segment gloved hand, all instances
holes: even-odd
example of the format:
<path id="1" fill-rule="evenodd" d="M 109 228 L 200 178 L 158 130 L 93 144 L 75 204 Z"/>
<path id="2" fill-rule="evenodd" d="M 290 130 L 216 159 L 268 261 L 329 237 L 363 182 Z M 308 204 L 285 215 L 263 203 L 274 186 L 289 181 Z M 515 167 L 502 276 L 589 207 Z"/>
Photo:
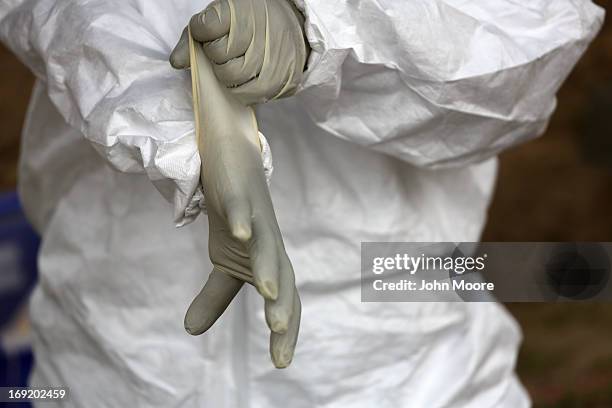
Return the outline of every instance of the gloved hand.
<path id="1" fill-rule="evenodd" d="M 209 223 L 209 254 L 214 267 L 204 287 L 191 304 L 184 319 L 187 332 L 196 335 L 205 332 L 224 311 L 245 281 L 254 285 L 265 300 L 265 313 L 267 324 L 271 330 L 270 351 L 275 366 L 279 368 L 289 366 L 298 336 L 301 307 L 295 284 L 293 269 L 286 253 L 274 211 L 263 169 L 256 120 L 253 110 L 240 102 L 215 77 L 212 65 L 203 52 L 201 44 L 191 41 L 192 78 L 196 124 L 200 153 L 202 161 L 201 178 L 206 201 Z"/>
<path id="2" fill-rule="evenodd" d="M 203 43 L 204 54 L 213 62 L 213 69 L 218 79 L 245 104 L 250 105 L 293 94 L 301 80 L 307 57 L 308 50 L 303 31 L 304 18 L 290 0 L 217 0 L 210 4 L 206 9 L 192 17 L 189 26 L 194 39 Z M 185 29 L 170 58 L 171 64 L 176 68 L 186 68 L 189 64 L 187 29 Z"/>

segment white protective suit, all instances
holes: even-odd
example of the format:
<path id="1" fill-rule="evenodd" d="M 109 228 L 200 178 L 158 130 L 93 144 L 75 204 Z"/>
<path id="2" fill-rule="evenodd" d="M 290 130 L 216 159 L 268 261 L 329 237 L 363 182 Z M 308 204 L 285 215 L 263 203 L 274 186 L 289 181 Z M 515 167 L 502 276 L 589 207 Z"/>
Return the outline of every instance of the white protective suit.
<path id="1" fill-rule="evenodd" d="M 475 407 L 525 407 L 530 403 L 513 372 L 520 334 L 517 324 L 496 304 L 440 303 L 360 303 L 360 241 L 473 241 L 479 238 L 495 179 L 497 152 L 542 133 L 555 107 L 555 93 L 600 27 L 604 12 L 589 1 L 433 0 L 396 1 L 386 0 L 303 0 L 298 2 L 306 17 L 305 32 L 312 49 L 304 82 L 296 96 L 259 107 L 259 126 L 270 142 L 276 165 L 270 189 L 303 302 L 302 326 L 294 360 L 287 370 L 275 370 L 268 358 L 268 337 L 261 296 L 244 288 L 221 319 L 203 337 L 190 337 L 183 329 L 183 313 L 209 272 L 206 217 L 177 230 L 172 221 L 180 226 L 196 219 L 202 195 L 198 187 L 200 161 L 195 143 L 189 73 L 171 69 L 167 57 L 191 15 L 207 6 L 207 1 L 125 0 L 56 1 L 4 0 L 0 3 L 0 37 L 38 77 L 24 130 L 19 190 L 29 217 L 44 238 L 40 258 L 40 280 L 31 300 L 36 364 L 31 380 L 32 386 L 69 386 L 71 397 L 65 406 L 86 407 Z"/>

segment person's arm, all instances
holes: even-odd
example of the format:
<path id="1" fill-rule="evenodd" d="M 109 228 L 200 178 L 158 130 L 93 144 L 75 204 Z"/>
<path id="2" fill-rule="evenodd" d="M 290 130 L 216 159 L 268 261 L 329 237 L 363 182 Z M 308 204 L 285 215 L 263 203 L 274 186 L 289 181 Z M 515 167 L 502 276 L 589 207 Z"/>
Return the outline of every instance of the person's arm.
<path id="1" fill-rule="evenodd" d="M 601 26 L 604 11 L 589 1 L 562 0 L 523 2 L 504 0 L 474 1 L 470 0 L 362 1 L 294 0 L 306 16 L 305 31 L 311 50 L 305 79 L 298 92 L 303 107 L 320 127 L 336 136 L 394 156 L 418 166 L 433 167 L 462 165 L 490 158 L 509 146 L 537 136 L 543 132 L 556 105 L 555 94 Z"/>
<path id="2" fill-rule="evenodd" d="M 200 211 L 203 196 L 199 186 L 200 162 L 194 131 L 189 74 L 172 69 L 168 61 L 172 43 L 193 11 L 178 2 L 153 2 L 98 0 L 85 2 L 14 0 L 0 4 L 0 38 L 45 84 L 50 98 L 67 123 L 81 132 L 113 167 L 123 172 L 145 173 L 157 188 L 174 206 L 174 220 L 179 225 L 193 220 Z"/>

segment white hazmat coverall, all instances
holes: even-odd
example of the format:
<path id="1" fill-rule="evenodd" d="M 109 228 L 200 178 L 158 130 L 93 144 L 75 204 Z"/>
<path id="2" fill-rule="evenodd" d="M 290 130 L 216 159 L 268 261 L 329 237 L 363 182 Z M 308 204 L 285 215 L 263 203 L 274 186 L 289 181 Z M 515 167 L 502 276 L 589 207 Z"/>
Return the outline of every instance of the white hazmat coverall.
<path id="1" fill-rule="evenodd" d="M 257 111 L 261 130 L 270 143 L 275 165 L 271 193 L 289 256 L 293 263 L 303 306 L 300 336 L 292 365 L 284 371 L 275 369 L 269 359 L 263 300 L 253 288 L 244 288 L 215 326 L 201 337 L 190 337 L 183 328 L 183 314 L 209 273 L 207 217 L 200 217 L 199 158 L 195 137 L 189 72 L 173 70 L 167 58 L 191 15 L 205 8 L 207 1 L 127 0 L 54 1 L 4 0 L 0 3 L 0 38 L 37 76 L 23 136 L 19 189 L 28 217 L 44 237 L 39 261 L 40 279 L 31 300 L 36 360 L 31 386 L 69 386 L 70 398 L 64 406 L 85 407 L 478 407 L 528 407 L 529 401 L 513 370 L 521 335 L 516 324 L 500 305 L 459 303 L 361 303 L 360 298 L 360 242 L 365 241 L 478 241 L 495 179 L 496 153 L 542 134 L 555 107 L 555 94 L 598 30 L 605 13 L 589 1 L 433 0 L 314 0 L 296 1 L 306 18 L 305 31 L 311 50 L 304 81 L 296 96 L 264 104 Z"/>

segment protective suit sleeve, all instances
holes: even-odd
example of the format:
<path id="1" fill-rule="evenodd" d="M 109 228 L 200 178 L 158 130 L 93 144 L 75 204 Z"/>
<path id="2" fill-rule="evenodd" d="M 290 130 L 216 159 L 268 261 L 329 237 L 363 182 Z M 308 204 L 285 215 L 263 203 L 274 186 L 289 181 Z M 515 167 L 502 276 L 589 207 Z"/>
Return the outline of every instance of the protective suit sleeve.
<path id="1" fill-rule="evenodd" d="M 558 0 L 521 2 L 506 0 L 421 0 L 413 1 L 363 0 L 359 1 L 293 0 L 306 17 L 305 32 L 311 48 L 305 79 L 299 90 L 299 97 L 304 108 L 321 128 L 338 137 L 396 157 L 418 166 L 434 168 L 463 165 L 488 159 L 509 146 L 542 134 L 556 106 L 555 94 L 603 23 L 604 11 L 589 1 Z"/>
<path id="2" fill-rule="evenodd" d="M 0 38 L 45 84 L 51 100 L 68 124 L 81 132 L 113 167 L 123 172 L 145 173 L 166 199 L 173 203 L 175 224 L 180 225 L 193 221 L 203 206 L 203 196 L 199 180 L 201 164 L 194 132 L 189 73 L 173 70 L 167 60 L 177 35 L 194 11 L 190 2 L 175 2 L 124 0 L 95 0 L 84 2 L 13 0 L 0 3 Z M 264 140 L 267 168 L 271 168 L 269 150 Z"/>

